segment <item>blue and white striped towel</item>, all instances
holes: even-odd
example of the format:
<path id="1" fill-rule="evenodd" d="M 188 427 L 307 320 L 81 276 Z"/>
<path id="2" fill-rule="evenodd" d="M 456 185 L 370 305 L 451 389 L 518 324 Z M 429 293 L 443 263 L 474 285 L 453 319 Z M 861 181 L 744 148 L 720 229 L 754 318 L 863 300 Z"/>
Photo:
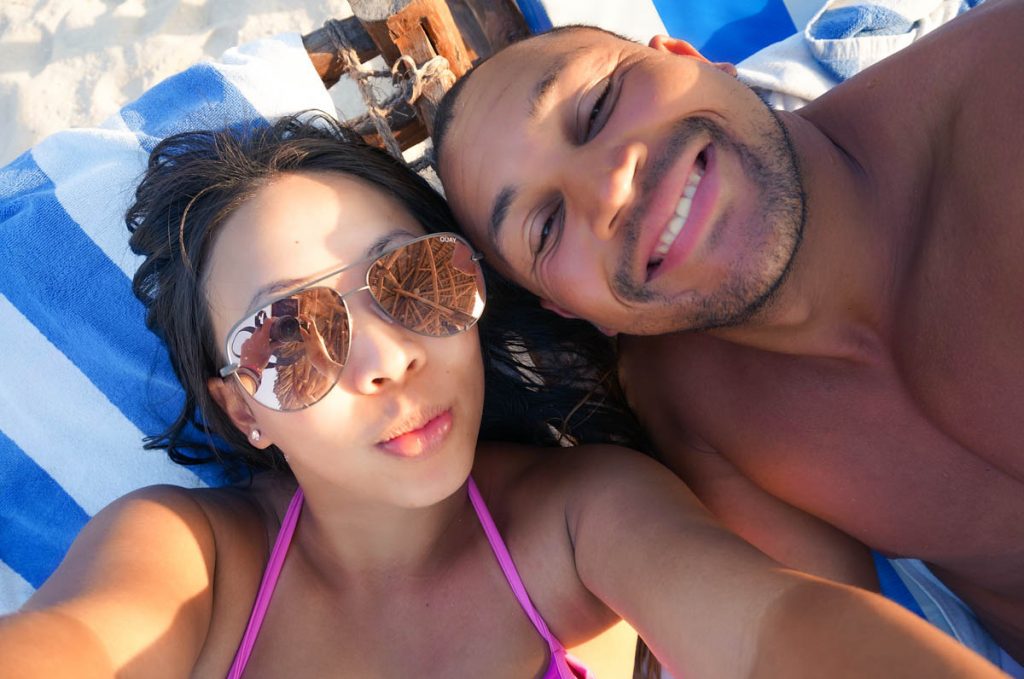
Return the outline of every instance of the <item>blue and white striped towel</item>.
<path id="1" fill-rule="evenodd" d="M 88 518 L 118 496 L 147 484 L 166 483 L 194 486 L 219 482 L 217 469 L 187 469 L 171 463 L 161 451 L 142 451 L 142 436 L 160 431 L 180 406 L 181 392 L 161 343 L 145 328 L 143 308 L 131 293 L 130 280 L 139 262 L 127 247 L 128 234 L 123 217 L 151 149 L 162 138 L 180 131 L 264 120 L 309 107 L 334 112 L 334 105 L 312 66 L 298 36 L 291 33 L 227 51 L 219 61 L 197 65 L 157 85 L 98 128 L 68 130 L 50 136 L 0 171 L 0 527 L 0 614 L 17 608 L 50 574 Z"/>
<path id="2" fill-rule="evenodd" d="M 712 61 L 738 62 L 765 47 L 797 32 L 819 8 L 822 0 L 634 0 L 627 2 L 612 0 L 517 0 L 533 32 L 543 32 L 554 26 L 577 24 L 598 25 L 645 44 L 655 34 L 667 34 L 688 41 Z"/>

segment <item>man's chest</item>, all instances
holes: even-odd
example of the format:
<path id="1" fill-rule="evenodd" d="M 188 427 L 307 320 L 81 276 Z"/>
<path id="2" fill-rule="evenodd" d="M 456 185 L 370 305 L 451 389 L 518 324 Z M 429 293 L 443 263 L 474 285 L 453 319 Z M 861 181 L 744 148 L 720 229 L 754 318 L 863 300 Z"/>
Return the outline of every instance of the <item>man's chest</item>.
<path id="1" fill-rule="evenodd" d="M 867 367 L 831 359 L 813 359 L 734 349 L 710 339 L 692 339 L 683 347 L 653 344 L 645 352 L 645 379 L 636 381 L 630 397 L 658 446 L 667 450 L 694 434 L 767 492 L 835 525 L 873 547 L 892 553 L 945 561 L 966 554 L 997 554 L 1008 542 L 1024 542 L 1024 443 L 1024 416 L 1011 417 L 1024 399 L 1024 383 L 1005 387 L 1017 395 L 979 405 L 968 390 L 984 388 L 965 385 L 968 375 L 945 380 L 949 394 L 923 397 L 922 390 L 938 388 L 923 378 L 904 377 L 920 367 Z M 943 374 L 951 368 L 939 362 L 933 369 Z"/>

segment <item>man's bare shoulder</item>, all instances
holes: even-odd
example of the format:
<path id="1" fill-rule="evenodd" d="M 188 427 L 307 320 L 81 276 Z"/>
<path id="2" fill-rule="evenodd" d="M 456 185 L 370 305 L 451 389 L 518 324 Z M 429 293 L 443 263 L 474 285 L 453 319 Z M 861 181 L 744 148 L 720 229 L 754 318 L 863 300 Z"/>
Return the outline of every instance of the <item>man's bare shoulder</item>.
<path id="1" fill-rule="evenodd" d="M 764 352 L 755 351 L 702 333 L 691 332 L 638 337 L 634 336 L 620 337 L 618 370 L 621 383 L 631 406 L 646 426 L 660 429 L 669 428 L 682 433 L 685 423 L 678 415 L 685 412 L 699 419 L 703 403 L 716 394 L 727 395 L 746 382 L 745 375 Z"/>
<path id="2" fill-rule="evenodd" d="M 883 154 L 878 162 L 895 165 L 897 176 L 883 179 L 883 185 L 894 181 L 903 187 L 899 173 L 902 163 L 893 163 L 894 159 L 944 158 L 952 128 L 964 121 L 963 106 L 971 103 L 1002 109 L 1024 101 L 1024 88 L 1009 86 L 1024 78 L 1024 67 L 1018 57 L 1019 36 L 1024 33 L 1024 0 L 989 0 L 932 32 L 908 47 L 881 61 L 844 82 L 799 111 L 798 115 L 812 122 L 863 163 L 871 165 L 879 153 Z"/>
<path id="3" fill-rule="evenodd" d="M 1019 94 L 1022 88 L 1009 86 L 1013 83 L 1020 83 L 1024 69 L 1019 58 L 1020 37 L 1024 32 L 1024 0 L 988 0 L 981 5 L 967 12 L 921 41 L 921 50 L 952 67 L 949 71 L 957 76 L 958 84 L 967 91 L 984 93 L 989 97 L 1005 97 Z M 985 85 L 992 82 L 1002 83 L 1008 86 L 993 90 Z"/>

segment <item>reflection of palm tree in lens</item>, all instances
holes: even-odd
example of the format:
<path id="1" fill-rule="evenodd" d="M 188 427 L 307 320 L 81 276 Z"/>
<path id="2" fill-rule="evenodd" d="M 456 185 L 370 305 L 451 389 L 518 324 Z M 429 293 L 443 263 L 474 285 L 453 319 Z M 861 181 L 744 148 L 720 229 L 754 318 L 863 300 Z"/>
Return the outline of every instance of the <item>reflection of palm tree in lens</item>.
<path id="1" fill-rule="evenodd" d="M 335 375 L 343 365 L 332 359 L 325 341 L 316 324 L 304 322 L 296 325 L 298 335 L 305 350 L 305 356 L 315 370 L 326 376 Z"/>
<path id="2" fill-rule="evenodd" d="M 346 354 L 349 340 L 348 324 L 343 304 L 337 292 L 328 288 L 313 288 L 300 293 L 302 311 L 298 320 L 306 326 L 307 336 L 300 330 L 298 340 L 283 343 L 276 352 L 282 365 L 278 368 L 273 392 L 284 409 L 297 409 L 305 407 L 322 397 L 335 382 Z M 315 348 L 309 342 L 316 342 Z"/>
<path id="3" fill-rule="evenodd" d="M 454 241 L 445 242 L 438 238 L 429 238 L 399 249 L 387 255 L 372 266 L 368 278 L 371 292 L 382 308 L 402 325 L 416 332 L 433 336 L 445 336 L 457 333 L 469 327 L 475 319 L 473 312 L 478 306 L 479 290 L 477 278 L 471 268 L 468 272 L 456 265 L 458 244 Z"/>

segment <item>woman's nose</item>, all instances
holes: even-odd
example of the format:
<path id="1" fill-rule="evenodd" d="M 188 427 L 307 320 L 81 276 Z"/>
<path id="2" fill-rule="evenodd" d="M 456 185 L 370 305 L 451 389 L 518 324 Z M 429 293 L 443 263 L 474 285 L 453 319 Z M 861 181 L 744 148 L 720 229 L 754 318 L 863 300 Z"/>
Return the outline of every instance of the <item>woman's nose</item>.
<path id="1" fill-rule="evenodd" d="M 370 303 L 355 305 L 355 310 L 350 308 L 353 324 L 348 360 L 341 377 L 356 393 L 373 394 L 397 384 L 401 384 L 425 365 L 427 357 L 422 337 L 404 328 L 385 316 Z"/>

